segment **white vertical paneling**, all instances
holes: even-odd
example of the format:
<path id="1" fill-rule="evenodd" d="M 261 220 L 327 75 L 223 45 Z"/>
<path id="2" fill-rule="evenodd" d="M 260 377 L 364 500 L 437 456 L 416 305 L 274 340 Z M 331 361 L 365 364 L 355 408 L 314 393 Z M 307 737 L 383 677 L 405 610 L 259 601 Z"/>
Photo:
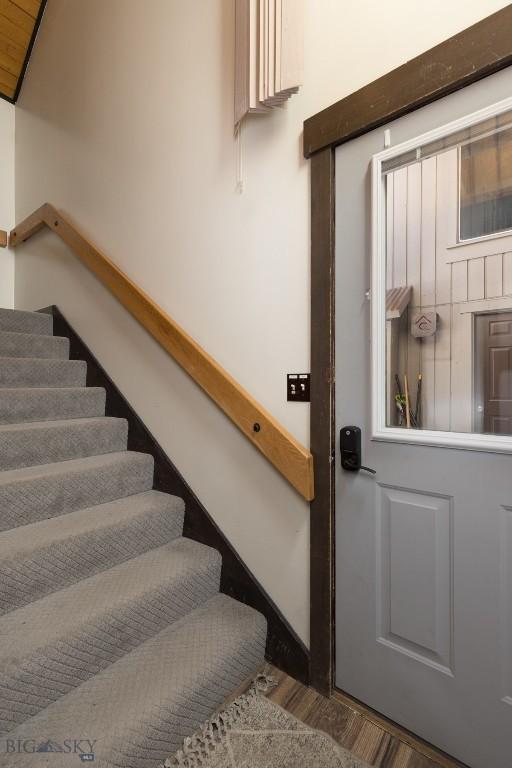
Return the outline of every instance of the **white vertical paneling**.
<path id="1" fill-rule="evenodd" d="M 389 173 L 386 177 L 386 283 L 386 287 L 388 290 L 394 287 L 393 274 L 394 252 L 394 236 L 393 232 L 394 210 L 394 173 Z"/>
<path id="2" fill-rule="evenodd" d="M 421 163 L 417 162 L 409 166 L 407 172 L 407 284 L 413 288 L 412 305 L 417 307 L 420 303 L 421 289 Z"/>
<path id="3" fill-rule="evenodd" d="M 473 259 L 468 262 L 468 300 L 484 299 L 485 295 L 485 269 L 484 258 L 477 259 Z"/>
<path id="4" fill-rule="evenodd" d="M 411 302 L 411 306 L 419 306 L 421 301 L 421 227 L 422 211 L 421 207 L 422 195 L 422 163 L 418 162 L 408 166 L 407 191 L 407 284 L 411 286 L 413 290 Z M 408 311 L 407 326 L 407 371 L 411 400 L 411 406 L 414 410 L 416 404 L 416 387 L 421 364 L 421 341 L 413 337 L 410 331 L 411 316 Z"/>
<path id="5" fill-rule="evenodd" d="M 436 304 L 448 304 L 451 299 L 451 269 L 446 259 L 446 250 L 449 245 L 455 245 L 457 236 L 458 202 L 457 188 L 458 184 L 458 152 L 456 148 L 442 153 L 437 156 L 437 179 L 436 190 L 437 194 L 436 215 Z"/>
<path id="6" fill-rule="evenodd" d="M 436 157 L 426 159 L 422 163 L 422 193 L 421 197 L 422 207 L 421 218 L 422 222 L 421 233 L 421 303 L 423 307 L 435 304 L 435 277 L 436 273 L 435 262 L 436 238 Z"/>
<path id="7" fill-rule="evenodd" d="M 512 252 L 508 252 L 503 254 L 503 295 L 512 295 Z"/>
<path id="8" fill-rule="evenodd" d="M 449 304 L 437 307 L 438 325 L 436 335 L 435 354 L 435 429 L 442 430 L 450 430 L 451 374 L 451 308 Z"/>
<path id="9" fill-rule="evenodd" d="M 398 359 L 398 368 L 397 372 L 400 378 L 402 389 L 404 391 L 404 374 L 407 374 L 408 368 L 408 339 L 409 333 L 408 312 L 404 312 L 404 313 L 398 322 L 399 332 Z"/>
<path id="10" fill-rule="evenodd" d="M 496 254 L 485 257 L 485 297 L 490 298 L 500 296 L 503 294 L 503 261 L 502 254 Z"/>
<path id="11" fill-rule="evenodd" d="M 407 167 L 398 170 L 394 174 L 394 259 L 393 273 L 394 287 L 405 286 L 407 283 L 407 175 Z"/>
<path id="12" fill-rule="evenodd" d="M 452 333 L 451 390 L 451 431 L 471 432 L 472 423 L 472 317 L 470 313 L 460 314 L 459 305 L 454 304 L 452 308 Z"/>
<path id="13" fill-rule="evenodd" d="M 393 427 L 396 423 L 395 418 L 395 410 L 394 397 L 395 391 L 394 372 L 397 367 L 397 346 L 395 338 L 394 325 L 397 321 L 395 319 L 386 321 L 386 384 L 387 388 L 386 409 L 386 424 Z"/>
<path id="14" fill-rule="evenodd" d="M 436 335 L 421 339 L 421 372 L 423 377 L 422 386 L 422 412 L 423 416 L 422 427 L 425 429 L 435 429 L 435 355 Z M 436 306 L 422 307 L 426 311 L 436 311 Z"/>
<path id="15" fill-rule="evenodd" d="M 418 374 L 421 373 L 421 350 L 422 340 L 413 337 L 409 330 L 408 337 L 407 372 L 412 402 L 412 407 L 416 408 L 416 391 L 418 378 Z"/>
<path id="16" fill-rule="evenodd" d="M 467 301 L 468 295 L 468 270 L 467 261 L 463 261 L 459 262 L 452 263 L 452 278 L 451 282 L 452 286 L 452 302 L 454 303 Z"/>

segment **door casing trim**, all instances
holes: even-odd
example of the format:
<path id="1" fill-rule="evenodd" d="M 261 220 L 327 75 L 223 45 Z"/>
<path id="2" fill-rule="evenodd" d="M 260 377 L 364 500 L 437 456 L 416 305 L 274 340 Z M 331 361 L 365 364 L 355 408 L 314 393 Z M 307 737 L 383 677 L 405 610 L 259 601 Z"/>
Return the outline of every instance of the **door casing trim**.
<path id="1" fill-rule="evenodd" d="M 512 65 L 512 3 L 504 8 L 443 42 L 308 119 L 304 124 L 304 155 L 311 158 L 311 405 L 310 415 L 311 447 L 315 462 L 316 496 L 311 503 L 310 542 L 310 684 L 323 695 L 330 696 L 334 686 L 334 512 L 335 426 L 334 419 L 335 371 L 334 295 L 335 285 L 334 247 L 335 219 L 335 147 Z"/>

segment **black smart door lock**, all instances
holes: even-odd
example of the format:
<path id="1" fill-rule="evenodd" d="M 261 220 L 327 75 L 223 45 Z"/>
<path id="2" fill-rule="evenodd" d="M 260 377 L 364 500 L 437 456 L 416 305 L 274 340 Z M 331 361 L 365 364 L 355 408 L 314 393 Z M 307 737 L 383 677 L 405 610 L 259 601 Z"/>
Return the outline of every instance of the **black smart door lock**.
<path id="1" fill-rule="evenodd" d="M 347 471 L 357 472 L 361 469 L 375 475 L 376 471 L 361 464 L 361 431 L 359 427 L 355 426 L 344 426 L 340 431 L 341 467 Z"/>

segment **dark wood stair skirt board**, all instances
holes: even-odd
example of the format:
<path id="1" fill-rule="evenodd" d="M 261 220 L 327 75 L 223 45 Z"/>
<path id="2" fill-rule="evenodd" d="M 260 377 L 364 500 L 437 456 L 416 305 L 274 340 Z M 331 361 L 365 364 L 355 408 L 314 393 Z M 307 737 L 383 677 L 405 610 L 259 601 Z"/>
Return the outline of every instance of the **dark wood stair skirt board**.
<path id="1" fill-rule="evenodd" d="M 186 509 L 183 535 L 218 550 L 222 556 L 221 592 L 256 609 L 266 617 L 268 625 L 266 660 L 304 684 L 309 684 L 309 652 L 277 607 L 236 552 L 172 462 L 86 345 L 70 325 L 57 306 L 51 306 L 38 311 L 53 315 L 54 334 L 70 338 L 70 360 L 85 360 L 87 364 L 87 386 L 102 387 L 106 390 L 106 408 L 105 415 L 127 419 L 129 425 L 128 440 L 128 450 L 150 454 L 155 459 L 154 489 L 181 497 L 185 501 Z"/>

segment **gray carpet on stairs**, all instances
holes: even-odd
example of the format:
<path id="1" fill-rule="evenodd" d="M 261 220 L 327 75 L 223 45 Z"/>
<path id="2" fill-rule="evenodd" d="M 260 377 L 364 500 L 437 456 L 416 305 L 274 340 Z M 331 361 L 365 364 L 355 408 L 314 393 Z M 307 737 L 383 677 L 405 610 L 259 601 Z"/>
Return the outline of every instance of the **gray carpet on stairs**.
<path id="1" fill-rule="evenodd" d="M 0 426 L 0 470 L 14 469 L 27 466 L 46 464 L 95 455 L 119 452 L 126 449 L 128 428 L 127 422 L 122 419 L 101 417 L 103 418 L 81 419 L 14 424 Z"/>
<path id="2" fill-rule="evenodd" d="M 178 498 L 153 490 L 153 458 L 127 450 L 127 422 L 105 416 L 105 391 L 86 387 L 86 363 L 69 360 L 69 340 L 52 337 L 52 317 L 46 314 L 0 309 L 0 638 L 0 766 L 70 766 L 80 764 L 80 752 L 92 752 L 97 768 L 155 768 L 220 705 L 226 696 L 262 665 L 267 625 L 259 613 L 219 593 L 221 558 L 217 551 L 182 536 L 185 503 Z"/>
<path id="3" fill-rule="evenodd" d="M 0 331 L 0 357 L 40 358 L 61 359 L 67 359 L 69 356 L 69 339 L 61 337 L 47 336 L 39 334 L 28 334 L 12 332 Z"/>
<path id="4" fill-rule="evenodd" d="M 0 357 L 1 364 L 0 369 L 0 387 L 29 387 L 33 388 L 42 387 L 78 387 L 85 386 L 86 380 L 86 362 L 72 360 L 5 357 Z"/>
<path id="5" fill-rule="evenodd" d="M 5 530 L 70 512 L 150 490 L 153 482 L 153 459 L 149 455 L 126 451 L 55 463 L 0 472 L 0 530 Z"/>
<path id="6" fill-rule="evenodd" d="M 60 419 L 90 418 L 104 415 L 105 409 L 105 390 L 97 387 L 65 388 L 20 388 L 0 388 L 0 424 L 6 424 L 55 420 Z"/>
<path id="7" fill-rule="evenodd" d="M 183 499 L 155 491 L 146 492 L 80 510 L 57 517 L 5 531 L 0 538 L 0 614 L 4 614 L 52 592 L 173 540 L 182 535 L 184 514 Z"/>
<path id="8" fill-rule="evenodd" d="M 44 313 L 8 309 L 0 308 L 0 331 L 7 332 L 14 332 L 32 334 L 53 335 L 53 319 L 51 315 Z"/>

